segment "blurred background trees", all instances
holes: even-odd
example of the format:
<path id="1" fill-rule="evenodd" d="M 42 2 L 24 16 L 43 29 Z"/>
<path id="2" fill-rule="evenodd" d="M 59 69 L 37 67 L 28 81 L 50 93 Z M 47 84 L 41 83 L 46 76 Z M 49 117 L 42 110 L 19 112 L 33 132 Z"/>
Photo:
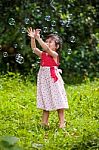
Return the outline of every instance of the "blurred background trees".
<path id="1" fill-rule="evenodd" d="M 99 2 L 96 0 L 56 0 L 41 0 L 43 1 L 37 0 L 2 0 L 0 3 L 0 13 L 1 11 L 0 20 L 0 72 L 5 73 L 9 71 L 19 72 L 25 74 L 31 74 L 36 75 L 38 70 L 40 61 L 38 57 L 33 54 L 30 45 L 30 39 L 27 35 L 26 31 L 28 27 L 32 26 L 34 28 L 41 28 L 41 35 L 44 40 L 47 34 L 52 33 L 58 34 L 62 38 L 63 42 L 63 46 L 60 52 L 61 56 L 60 64 L 61 62 L 60 68 L 64 69 L 63 70 L 63 74 L 64 78 L 73 76 L 85 78 L 87 76 L 91 78 L 99 76 L 99 30 L 98 26 L 99 24 L 98 20 L 99 14 L 98 9 L 99 11 Z"/>

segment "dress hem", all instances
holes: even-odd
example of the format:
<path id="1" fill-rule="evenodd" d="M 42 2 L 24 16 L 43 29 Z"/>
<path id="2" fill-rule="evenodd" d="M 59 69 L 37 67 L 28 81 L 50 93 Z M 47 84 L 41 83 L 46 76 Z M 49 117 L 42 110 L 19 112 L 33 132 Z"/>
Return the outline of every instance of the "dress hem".
<path id="1" fill-rule="evenodd" d="M 69 109 L 69 107 L 66 107 L 62 108 L 64 107 L 52 109 L 47 109 L 39 107 L 36 108 L 39 109 L 47 111 L 55 111 L 61 109 Z"/>

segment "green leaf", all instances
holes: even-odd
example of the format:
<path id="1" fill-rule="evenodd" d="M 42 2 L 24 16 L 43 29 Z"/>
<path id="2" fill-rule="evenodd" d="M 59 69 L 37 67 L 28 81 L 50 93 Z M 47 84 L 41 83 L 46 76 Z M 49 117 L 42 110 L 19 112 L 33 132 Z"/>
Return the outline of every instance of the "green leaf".
<path id="1" fill-rule="evenodd" d="M 17 137 L 11 136 L 3 136 L 5 137 L 1 137 L 0 141 L 6 146 L 12 146 L 16 144 L 19 139 Z"/>

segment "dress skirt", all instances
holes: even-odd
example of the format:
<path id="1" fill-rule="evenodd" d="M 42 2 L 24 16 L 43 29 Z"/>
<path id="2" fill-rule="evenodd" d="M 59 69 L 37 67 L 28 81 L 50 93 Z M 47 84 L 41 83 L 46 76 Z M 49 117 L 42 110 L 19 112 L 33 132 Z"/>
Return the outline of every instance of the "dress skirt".
<path id="1" fill-rule="evenodd" d="M 69 105 L 68 107 L 68 102 L 66 92 L 64 87 L 64 83 L 59 71 L 59 70 L 56 66 L 55 68 L 55 72 L 58 78 L 58 79 L 55 83 L 54 80 L 51 76 L 50 71 L 50 67 L 47 67 L 43 66 L 45 67 L 40 66 L 40 67 L 37 78 L 37 108 L 42 109 L 47 111 L 51 111 L 60 109 L 64 109 L 64 108 L 68 109 Z"/>

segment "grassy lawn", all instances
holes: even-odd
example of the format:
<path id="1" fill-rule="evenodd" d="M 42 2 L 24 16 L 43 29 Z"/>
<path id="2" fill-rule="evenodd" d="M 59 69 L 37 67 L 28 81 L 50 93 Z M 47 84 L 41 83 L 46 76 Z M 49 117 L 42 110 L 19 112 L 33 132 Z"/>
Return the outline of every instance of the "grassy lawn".
<path id="1" fill-rule="evenodd" d="M 45 128 L 40 125 L 41 121 L 42 111 L 36 108 L 36 84 L 31 82 L 28 80 L 24 80 L 18 75 L 13 75 L 12 73 L 11 77 L 7 76 L 1 76 L 0 79 L 0 136 L 13 136 L 19 138 L 18 145 L 24 150 L 31 150 L 35 149 L 46 150 L 87 150 L 85 149 L 92 150 L 99 150 L 99 125 L 98 121 L 99 115 L 99 79 L 95 79 L 95 80 L 91 82 L 88 80 L 85 82 L 78 85 L 65 85 L 67 93 L 69 104 L 69 110 L 65 110 L 67 124 L 66 129 L 63 130 L 58 128 L 58 117 L 56 111 L 51 112 L 49 120 L 50 124 L 50 128 Z"/>

